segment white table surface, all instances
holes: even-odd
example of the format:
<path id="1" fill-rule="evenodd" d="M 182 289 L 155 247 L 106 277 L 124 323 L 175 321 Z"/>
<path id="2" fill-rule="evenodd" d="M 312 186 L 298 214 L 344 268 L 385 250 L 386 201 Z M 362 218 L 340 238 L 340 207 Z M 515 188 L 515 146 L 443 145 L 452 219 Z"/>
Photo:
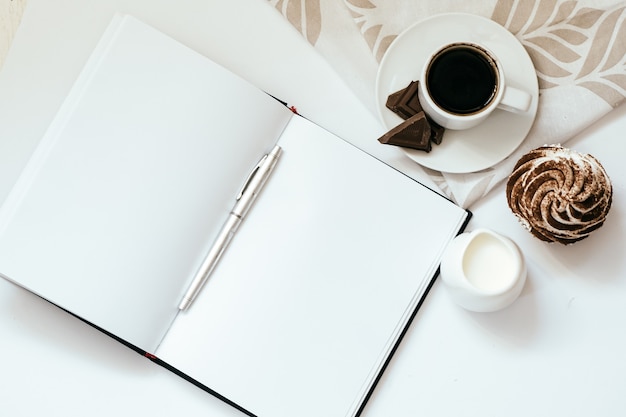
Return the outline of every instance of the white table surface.
<path id="1" fill-rule="evenodd" d="M 614 182 L 614 203 L 605 226 L 584 241 L 566 247 L 541 243 L 520 227 L 506 206 L 503 183 L 474 207 L 469 229 L 486 226 L 512 238 L 522 248 L 529 267 L 528 281 L 520 298 L 510 307 L 497 313 L 470 313 L 451 303 L 442 284 L 436 283 L 362 415 L 369 417 L 412 416 L 622 416 L 626 411 L 626 333 L 623 323 L 626 318 L 625 163 L 626 106 L 622 106 L 567 144 L 571 148 L 592 153 L 604 164 Z M 161 0 L 108 1 L 90 0 L 30 0 L 0 77 L 0 197 L 1 201 L 74 78 L 114 11 L 129 12 L 230 68 L 261 88 L 296 105 L 301 113 L 413 176 L 421 178 L 422 171 L 398 150 L 377 143 L 376 139 L 384 130 L 374 115 L 368 113 L 316 52 L 263 0 L 180 0 L 174 3 Z M 40 299 L 0 279 L 0 416 L 21 416 L 201 415 L 237 417 L 241 413 Z"/>

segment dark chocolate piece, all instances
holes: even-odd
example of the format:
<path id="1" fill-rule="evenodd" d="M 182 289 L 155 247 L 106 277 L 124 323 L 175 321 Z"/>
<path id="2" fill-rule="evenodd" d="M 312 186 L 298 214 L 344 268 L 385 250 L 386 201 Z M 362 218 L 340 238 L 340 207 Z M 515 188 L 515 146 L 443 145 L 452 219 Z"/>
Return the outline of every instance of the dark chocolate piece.
<path id="1" fill-rule="evenodd" d="M 397 104 L 399 99 L 401 98 L 403 93 L 404 93 L 405 89 L 401 89 L 403 90 L 396 91 L 396 92 L 389 95 L 386 102 L 386 107 L 392 111 L 397 114 L 396 109 Z"/>
<path id="2" fill-rule="evenodd" d="M 422 108 L 419 102 L 418 94 L 419 82 L 417 81 L 412 81 L 407 87 L 389 95 L 385 106 L 405 120 L 422 111 Z"/>
<path id="3" fill-rule="evenodd" d="M 399 100 L 396 107 L 398 112 L 405 115 L 405 120 L 423 111 L 419 101 L 418 95 L 419 81 L 412 81 L 406 89 L 405 89 L 403 94 Z"/>
<path id="4" fill-rule="evenodd" d="M 418 95 L 419 81 L 411 81 L 407 87 L 391 94 L 387 97 L 386 107 L 406 121 L 420 114 L 422 115 L 412 123 L 407 125 L 404 123 L 398 126 L 379 139 L 380 142 L 383 143 L 423 150 L 427 152 L 431 151 L 431 143 L 426 144 L 424 135 L 426 131 L 430 132 L 429 140 L 437 145 L 441 144 L 442 142 L 445 129 L 433 121 L 425 115 L 419 101 Z M 410 136 L 415 134 L 415 138 Z"/>
<path id="5" fill-rule="evenodd" d="M 427 118 L 431 128 L 431 141 L 437 145 L 440 145 L 442 142 L 445 129 L 441 126 L 439 125 L 429 118 Z"/>
<path id="6" fill-rule="evenodd" d="M 409 118 L 389 131 L 377 140 L 381 143 L 410 148 L 430 152 L 431 148 L 431 128 L 423 111 Z"/>

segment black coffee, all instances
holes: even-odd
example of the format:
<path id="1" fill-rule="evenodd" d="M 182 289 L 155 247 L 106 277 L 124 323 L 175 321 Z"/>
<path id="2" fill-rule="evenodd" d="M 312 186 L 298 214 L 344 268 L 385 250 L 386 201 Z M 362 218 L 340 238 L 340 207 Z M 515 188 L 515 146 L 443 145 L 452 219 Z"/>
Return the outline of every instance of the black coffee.
<path id="1" fill-rule="evenodd" d="M 439 106 L 449 112 L 464 115 L 476 112 L 488 105 L 495 95 L 497 83 L 497 73 L 493 63 L 488 57 L 480 51 L 468 46 L 455 46 L 447 49 L 434 58 L 427 74 L 427 87 L 430 95 Z"/>

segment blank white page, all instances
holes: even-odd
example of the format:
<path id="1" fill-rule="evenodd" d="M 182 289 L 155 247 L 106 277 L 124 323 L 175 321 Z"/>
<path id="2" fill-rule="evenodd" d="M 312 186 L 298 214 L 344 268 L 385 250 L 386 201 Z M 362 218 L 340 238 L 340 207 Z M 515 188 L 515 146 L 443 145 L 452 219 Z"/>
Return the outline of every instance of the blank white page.
<path id="1" fill-rule="evenodd" d="M 227 215 L 245 178 L 264 153 L 270 150 L 292 115 L 283 105 L 230 72 L 152 28 L 132 18 L 115 18 L 72 90 L 36 152 L 0 212 L 0 274 L 39 295 L 143 349 L 153 352 L 177 313 L 178 302 Z"/>
<path id="2" fill-rule="evenodd" d="M 304 119 L 294 117 L 279 142 L 284 151 L 274 173 L 201 293 L 188 311 L 180 314 L 157 351 L 157 356 L 260 417 L 343 417 L 353 414 L 435 273 L 444 247 L 459 231 L 469 214 L 432 191 Z"/>

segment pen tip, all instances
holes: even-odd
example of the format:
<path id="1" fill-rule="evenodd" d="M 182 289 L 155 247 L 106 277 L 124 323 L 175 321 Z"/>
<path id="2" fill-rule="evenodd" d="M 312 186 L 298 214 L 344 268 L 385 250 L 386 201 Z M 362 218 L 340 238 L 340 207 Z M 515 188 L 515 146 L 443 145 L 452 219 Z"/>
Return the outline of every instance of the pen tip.
<path id="1" fill-rule="evenodd" d="M 282 152 L 282 148 L 278 145 L 276 145 L 272 150 L 269 155 L 275 158 L 279 156 L 281 153 Z"/>

